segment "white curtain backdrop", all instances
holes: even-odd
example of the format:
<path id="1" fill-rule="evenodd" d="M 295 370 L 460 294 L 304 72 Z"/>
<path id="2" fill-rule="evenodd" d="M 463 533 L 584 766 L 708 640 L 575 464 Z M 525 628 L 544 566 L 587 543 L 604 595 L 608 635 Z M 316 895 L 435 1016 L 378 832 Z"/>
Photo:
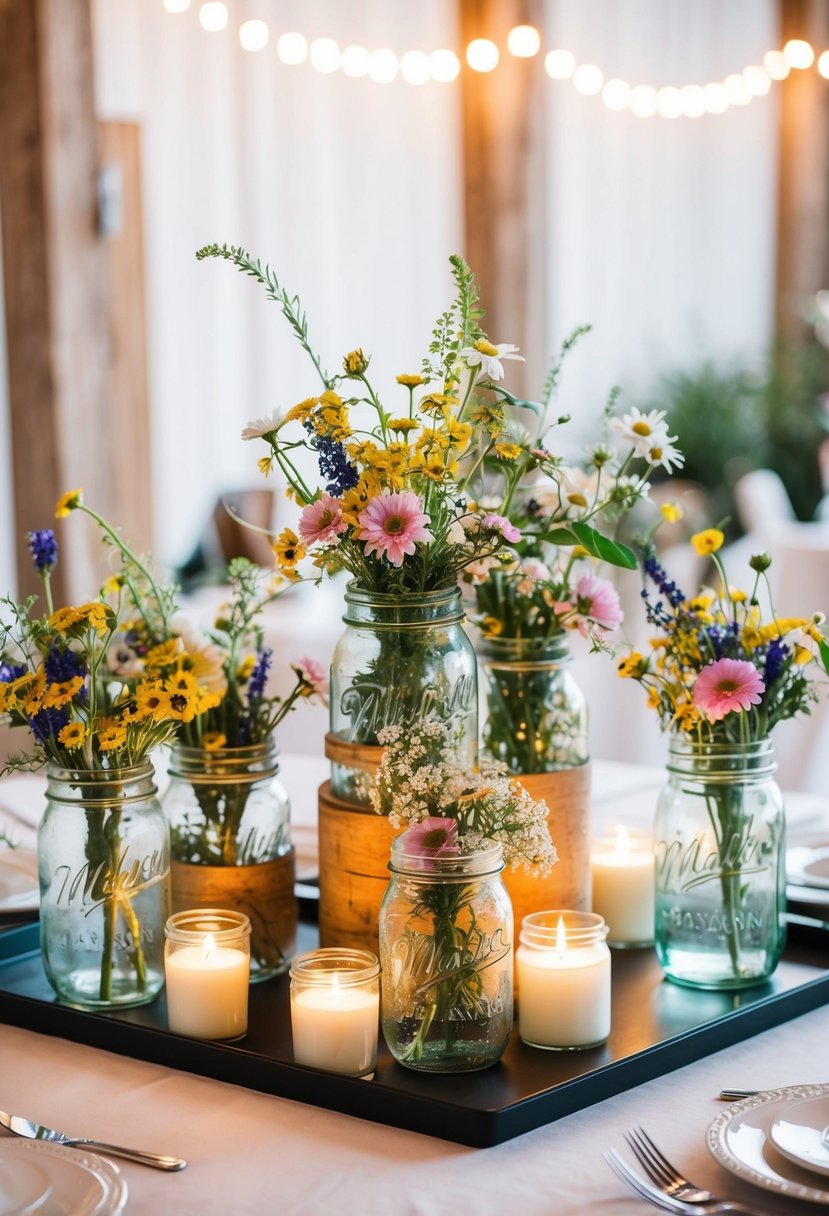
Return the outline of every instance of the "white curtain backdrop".
<path id="1" fill-rule="evenodd" d="M 198 23 L 196 2 L 186 14 L 168 14 L 159 0 L 95 0 L 97 95 L 101 118 L 130 118 L 143 123 L 145 229 L 152 412 L 157 548 L 162 558 L 176 563 L 186 557 L 219 491 L 260 483 L 253 447 L 238 440 L 244 421 L 299 401 L 319 389 L 312 366 L 264 291 L 221 262 L 196 263 L 194 249 L 212 241 L 242 244 L 270 263 L 290 292 L 299 292 L 309 317 L 311 338 L 332 370 L 346 352 L 362 344 L 380 385 L 403 371 L 417 371 L 435 319 L 453 296 L 447 257 L 461 247 L 458 87 L 448 84 L 412 85 L 321 75 L 308 64 L 286 67 L 276 58 L 276 35 L 287 30 L 397 51 L 455 46 L 454 5 L 434 0 L 413 5 L 375 0 L 358 4 L 319 0 L 313 4 L 230 1 L 231 22 L 222 33 L 206 33 Z M 241 19 L 267 19 L 272 32 L 269 45 L 256 55 L 241 50 L 237 32 Z"/>

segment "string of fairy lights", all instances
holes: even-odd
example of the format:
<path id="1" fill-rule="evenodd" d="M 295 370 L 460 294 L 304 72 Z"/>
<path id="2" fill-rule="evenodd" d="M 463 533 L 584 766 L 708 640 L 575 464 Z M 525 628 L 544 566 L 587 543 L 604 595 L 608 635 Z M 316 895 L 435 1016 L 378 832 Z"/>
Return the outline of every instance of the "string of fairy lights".
<path id="1" fill-rule="evenodd" d="M 544 70 L 553 81 L 569 83 L 578 94 L 598 97 L 610 111 L 627 111 L 638 117 L 691 118 L 724 113 L 732 106 L 744 106 L 770 92 L 773 83 L 786 79 L 791 72 L 813 69 L 829 80 L 829 48 L 818 54 L 808 41 L 792 38 L 780 49 L 769 49 L 761 60 L 712 82 L 657 86 L 645 83 L 633 84 L 619 77 L 610 77 L 596 64 L 578 62 L 573 52 L 556 46 L 544 52 Z M 331 37 L 308 38 L 298 31 L 284 31 L 275 36 L 276 56 L 283 65 L 294 67 L 307 64 L 324 76 L 339 72 L 350 78 L 366 78 L 379 85 L 390 84 L 399 79 L 410 85 L 447 84 L 457 79 L 462 67 L 460 58 L 452 49 L 408 50 L 399 55 L 390 48 L 372 49 L 355 44 L 342 47 Z M 530 59 L 542 53 L 542 36 L 532 25 L 518 25 L 508 32 L 504 49 L 489 38 L 476 38 L 467 44 L 463 58 L 470 69 L 484 74 L 496 70 L 505 53 L 519 59 Z M 173 15 L 196 10 L 201 28 L 212 35 L 228 31 L 231 23 L 229 5 L 219 0 L 191 4 L 191 0 L 162 0 L 164 10 Z M 252 54 L 264 51 L 271 42 L 271 29 L 263 19 L 247 19 L 238 25 L 238 38 L 242 49 Z"/>

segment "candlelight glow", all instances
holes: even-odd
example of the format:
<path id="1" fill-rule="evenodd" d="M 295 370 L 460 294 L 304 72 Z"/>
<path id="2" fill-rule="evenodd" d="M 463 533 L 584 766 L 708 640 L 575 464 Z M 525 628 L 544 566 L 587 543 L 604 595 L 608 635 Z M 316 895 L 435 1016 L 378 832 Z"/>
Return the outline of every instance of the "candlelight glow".
<path id="1" fill-rule="evenodd" d="M 215 939 L 212 934 L 208 933 L 205 938 L 202 946 L 203 954 L 203 958 L 205 962 L 209 961 L 215 950 L 216 946 Z"/>
<path id="2" fill-rule="evenodd" d="M 630 835 L 627 827 L 623 825 L 619 825 L 616 830 L 615 847 L 616 855 L 621 858 L 626 858 L 630 856 L 631 852 L 631 844 Z"/>
<path id="3" fill-rule="evenodd" d="M 561 915 L 558 921 L 556 935 L 556 950 L 559 954 L 563 954 L 567 948 L 565 923 Z"/>

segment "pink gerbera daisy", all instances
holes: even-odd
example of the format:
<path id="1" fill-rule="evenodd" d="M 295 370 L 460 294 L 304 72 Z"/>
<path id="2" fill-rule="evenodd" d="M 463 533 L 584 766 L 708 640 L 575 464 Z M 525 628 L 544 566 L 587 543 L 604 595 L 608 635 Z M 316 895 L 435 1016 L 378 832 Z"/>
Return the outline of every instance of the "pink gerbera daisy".
<path id="1" fill-rule="evenodd" d="M 481 523 L 482 528 L 498 532 L 507 541 L 511 543 L 518 542 L 521 538 L 521 531 L 516 527 L 504 516 L 494 513 L 488 513 L 482 518 Z"/>
<path id="2" fill-rule="evenodd" d="M 458 840 L 458 823 L 451 818 L 435 817 L 427 818 L 408 829 L 401 839 L 405 844 L 405 854 L 429 858 L 448 855 L 457 855 L 460 851 Z"/>
<path id="3" fill-rule="evenodd" d="M 423 504 L 420 496 L 412 491 L 385 492 L 372 499 L 358 517 L 360 529 L 360 539 L 366 542 L 365 554 L 376 553 L 387 558 L 392 565 L 401 566 L 405 555 L 414 554 L 416 542 L 433 540 L 428 528 L 429 518 L 423 511 Z"/>
<path id="4" fill-rule="evenodd" d="M 619 597 L 613 585 L 607 580 L 599 578 L 591 574 L 581 576 L 576 585 L 576 595 L 579 614 L 607 631 L 614 631 L 621 623 L 624 615 L 620 603 Z M 580 632 L 586 633 L 583 621 L 579 626 Z"/>
<path id="5" fill-rule="evenodd" d="M 301 513 L 298 525 L 299 532 L 304 541 L 309 545 L 333 540 L 347 529 L 347 525 L 343 518 L 341 502 L 326 492 L 317 501 L 306 506 Z"/>
<path id="6" fill-rule="evenodd" d="M 304 686 L 300 695 L 308 697 L 315 695 L 319 697 L 323 704 L 327 704 L 328 688 L 328 678 L 326 670 L 316 661 L 306 656 L 302 656 L 290 665 L 302 682 Z"/>
<path id="7" fill-rule="evenodd" d="M 717 721 L 734 711 L 747 710 L 753 705 L 759 704 L 765 685 L 757 669 L 751 662 L 726 658 L 722 658 L 705 666 L 699 674 L 693 689 L 693 701 L 709 721 Z"/>

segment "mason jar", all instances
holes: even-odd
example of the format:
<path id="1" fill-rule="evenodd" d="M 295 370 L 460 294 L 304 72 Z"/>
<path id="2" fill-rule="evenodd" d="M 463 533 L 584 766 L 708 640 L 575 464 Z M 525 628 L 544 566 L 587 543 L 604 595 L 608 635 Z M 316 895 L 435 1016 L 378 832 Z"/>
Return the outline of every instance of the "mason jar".
<path id="1" fill-rule="evenodd" d="M 40 925 L 41 953 L 47 978 L 61 1002 L 91 1010 L 146 1004 L 154 999 L 164 983 L 164 929 L 170 905 L 170 854 L 168 825 L 156 795 L 152 765 L 147 761 L 132 767 L 108 770 L 69 770 L 50 764 L 47 768 L 47 805 L 39 827 L 37 845 L 40 891 Z"/>
<path id="2" fill-rule="evenodd" d="M 508 1044 L 513 1021 L 513 917 L 510 901 L 501 878 L 503 859 L 501 844 L 485 840 L 476 851 L 455 855 L 425 856 L 408 850 L 404 834 L 393 841 L 389 869 L 392 875 L 380 910 L 380 953 L 382 972 L 382 1030 L 389 1049 L 399 1062 L 414 1070 L 433 1072 L 462 1072 L 486 1068 L 499 1060 Z"/>
<path id="3" fill-rule="evenodd" d="M 785 826 L 782 797 L 773 775 L 776 769 L 771 741 L 767 738 L 744 743 L 700 743 L 675 736 L 670 743 L 668 781 L 658 800 L 654 832 L 656 951 L 667 978 L 690 987 L 736 989 L 763 983 L 776 968 L 785 943 Z"/>
<path id="4" fill-rule="evenodd" d="M 384 727 L 398 724 L 414 730 L 422 720 L 436 719 L 450 727 L 457 741 L 461 763 L 472 765 L 476 761 L 478 721 L 476 657 L 471 643 L 464 630 L 460 591 L 455 587 L 418 594 L 394 595 L 364 591 L 351 582 L 345 591 L 345 630 L 334 651 L 331 667 L 330 730 L 325 749 L 332 762 L 331 786 L 334 797 L 353 804 L 368 806 L 368 791 L 381 754 L 377 736 Z"/>

